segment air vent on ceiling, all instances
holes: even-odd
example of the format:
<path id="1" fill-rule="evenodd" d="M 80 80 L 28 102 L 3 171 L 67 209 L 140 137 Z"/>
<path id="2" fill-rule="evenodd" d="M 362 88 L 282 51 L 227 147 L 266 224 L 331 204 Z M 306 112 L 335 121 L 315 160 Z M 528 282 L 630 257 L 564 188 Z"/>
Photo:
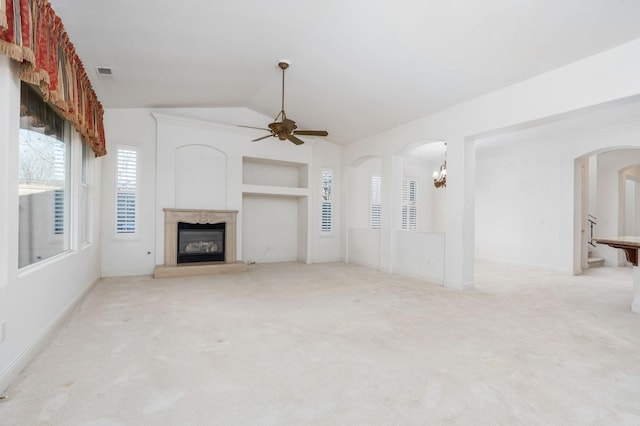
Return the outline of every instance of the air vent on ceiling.
<path id="1" fill-rule="evenodd" d="M 113 76 L 113 72 L 111 68 L 109 67 L 103 67 L 97 66 L 96 69 L 97 73 L 100 78 L 112 78 Z"/>

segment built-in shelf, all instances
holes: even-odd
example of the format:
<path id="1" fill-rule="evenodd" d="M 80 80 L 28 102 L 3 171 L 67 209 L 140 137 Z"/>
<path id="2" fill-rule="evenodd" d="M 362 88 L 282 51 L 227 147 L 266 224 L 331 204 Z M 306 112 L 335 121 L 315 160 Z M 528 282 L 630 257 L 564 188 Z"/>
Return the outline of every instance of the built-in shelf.
<path id="1" fill-rule="evenodd" d="M 243 157 L 243 182 L 244 186 L 252 189 L 244 192 L 265 193 L 275 193 L 283 195 L 292 195 L 299 196 L 308 194 L 295 193 L 295 191 L 289 194 L 292 189 L 308 189 L 308 165 L 303 163 L 251 157 Z M 283 194 L 281 190 L 275 191 L 271 189 L 255 192 L 253 187 L 260 186 L 275 188 L 286 188 Z"/>
<path id="2" fill-rule="evenodd" d="M 275 195 L 284 196 L 301 197 L 308 196 L 309 190 L 308 188 L 303 188 L 287 187 L 277 186 L 257 185 L 244 184 L 242 187 L 242 192 L 245 194 L 252 194 Z"/>

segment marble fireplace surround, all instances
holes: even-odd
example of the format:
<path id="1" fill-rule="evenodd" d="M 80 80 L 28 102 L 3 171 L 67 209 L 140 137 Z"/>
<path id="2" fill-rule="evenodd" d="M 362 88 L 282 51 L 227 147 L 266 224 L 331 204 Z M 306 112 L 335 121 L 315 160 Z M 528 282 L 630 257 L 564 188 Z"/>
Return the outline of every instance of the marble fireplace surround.
<path id="1" fill-rule="evenodd" d="M 159 265 L 155 267 L 154 277 L 159 278 L 211 274 L 243 272 L 249 269 L 243 262 L 237 262 L 236 255 L 236 243 L 237 235 L 236 228 L 238 210 L 218 210 L 186 209 L 164 208 L 165 223 L 164 234 L 164 265 Z M 225 262 L 215 262 L 184 264 L 177 264 L 177 234 L 178 222 L 193 224 L 210 224 L 225 223 Z"/>

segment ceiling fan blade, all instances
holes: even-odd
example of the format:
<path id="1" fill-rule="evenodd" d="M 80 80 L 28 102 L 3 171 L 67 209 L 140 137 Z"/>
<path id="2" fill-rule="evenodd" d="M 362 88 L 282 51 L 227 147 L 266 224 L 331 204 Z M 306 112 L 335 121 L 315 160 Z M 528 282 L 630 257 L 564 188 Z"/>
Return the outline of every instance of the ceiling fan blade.
<path id="1" fill-rule="evenodd" d="M 323 130 L 322 131 L 310 130 L 295 130 L 293 133 L 297 135 L 319 136 L 328 136 L 328 132 Z"/>
<path id="2" fill-rule="evenodd" d="M 289 135 L 291 136 L 288 136 L 288 140 L 297 145 L 300 145 L 304 143 L 302 140 L 293 135 Z"/>
<path id="3" fill-rule="evenodd" d="M 267 128 L 263 128 L 251 126 L 242 125 L 238 125 L 238 127 L 248 128 L 252 129 L 256 129 L 260 130 L 271 131 Z"/>
<path id="4" fill-rule="evenodd" d="M 259 141 L 270 137 L 273 137 L 273 135 L 269 134 L 271 135 L 267 135 L 253 140 L 251 141 L 253 142 Z"/>

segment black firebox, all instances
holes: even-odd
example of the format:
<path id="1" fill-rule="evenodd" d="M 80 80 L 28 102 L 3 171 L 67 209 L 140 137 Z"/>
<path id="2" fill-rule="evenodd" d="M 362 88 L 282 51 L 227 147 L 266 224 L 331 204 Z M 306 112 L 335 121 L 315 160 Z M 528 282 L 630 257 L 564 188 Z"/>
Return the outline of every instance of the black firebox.
<path id="1" fill-rule="evenodd" d="M 225 261 L 225 223 L 207 224 L 194 224 L 178 222 L 178 237 L 177 264 L 185 263 L 208 262 L 221 261 Z"/>

